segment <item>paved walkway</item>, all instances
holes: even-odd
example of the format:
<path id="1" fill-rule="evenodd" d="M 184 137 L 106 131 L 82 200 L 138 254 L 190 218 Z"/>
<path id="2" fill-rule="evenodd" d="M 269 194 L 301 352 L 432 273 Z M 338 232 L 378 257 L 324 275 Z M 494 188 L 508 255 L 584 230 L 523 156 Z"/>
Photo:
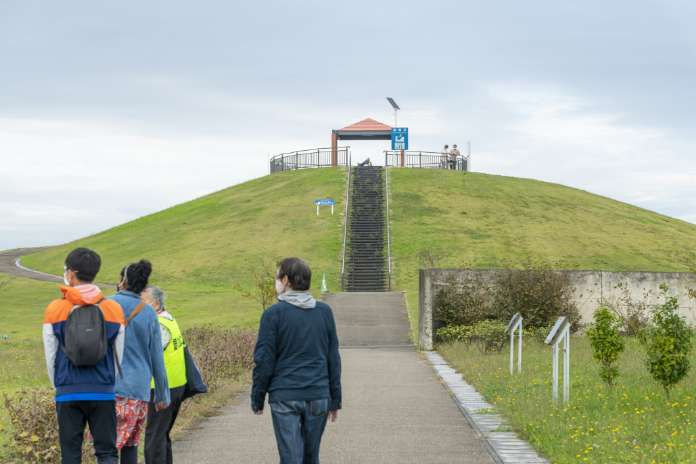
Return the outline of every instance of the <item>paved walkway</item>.
<path id="1" fill-rule="evenodd" d="M 0 273 L 37 280 L 51 282 L 62 282 L 62 277 L 36 271 L 21 267 L 17 265 L 17 261 L 21 256 L 37 252 L 46 248 L 21 248 L 17 249 L 2 251 L 0 253 Z"/>
<path id="2" fill-rule="evenodd" d="M 494 463 L 486 450 L 483 439 L 472 429 L 425 359 L 408 345 L 408 324 L 402 295 L 397 293 L 334 294 L 327 299 L 334 309 L 342 345 L 344 406 L 336 423 L 329 423 L 322 445 L 321 462 L 359 464 L 382 463 Z M 222 410 L 220 415 L 209 419 L 175 444 L 176 462 L 186 464 L 241 463 L 278 463 L 271 421 L 267 411 L 262 417 L 252 415 L 246 394 L 234 404 Z"/>

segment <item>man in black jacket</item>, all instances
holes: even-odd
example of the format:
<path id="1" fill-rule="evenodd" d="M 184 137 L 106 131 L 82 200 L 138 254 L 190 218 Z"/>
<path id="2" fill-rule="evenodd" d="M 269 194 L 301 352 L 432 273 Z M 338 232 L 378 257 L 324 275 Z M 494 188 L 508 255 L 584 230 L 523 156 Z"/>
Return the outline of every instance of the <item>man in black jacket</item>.
<path id="1" fill-rule="evenodd" d="M 335 322 L 330 306 L 316 301 L 309 292 L 311 281 L 311 270 L 305 262 L 297 258 L 285 258 L 279 265 L 276 280 L 276 287 L 279 302 L 266 309 L 262 316 L 254 356 L 255 363 L 251 396 L 252 410 L 257 414 L 263 414 L 265 398 L 268 392 L 274 428 L 281 464 L 319 464 L 320 441 L 329 416 L 334 422 L 341 405 L 341 366 Z"/>

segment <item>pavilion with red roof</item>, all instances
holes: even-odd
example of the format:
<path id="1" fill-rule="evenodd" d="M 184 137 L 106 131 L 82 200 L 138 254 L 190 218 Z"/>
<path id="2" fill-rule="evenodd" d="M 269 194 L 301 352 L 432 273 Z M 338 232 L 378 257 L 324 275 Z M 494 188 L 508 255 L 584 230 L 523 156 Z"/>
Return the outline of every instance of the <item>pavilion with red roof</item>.
<path id="1" fill-rule="evenodd" d="M 367 118 L 360 121 L 340 129 L 336 129 L 332 130 L 331 143 L 331 158 L 333 167 L 338 165 L 338 140 L 391 140 L 392 127 L 371 118 Z"/>

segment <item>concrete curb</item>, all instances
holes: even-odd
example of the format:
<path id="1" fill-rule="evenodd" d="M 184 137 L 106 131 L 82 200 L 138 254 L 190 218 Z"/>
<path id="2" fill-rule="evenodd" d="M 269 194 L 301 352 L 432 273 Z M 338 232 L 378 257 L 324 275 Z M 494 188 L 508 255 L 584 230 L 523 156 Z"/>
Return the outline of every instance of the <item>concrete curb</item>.
<path id="1" fill-rule="evenodd" d="M 478 433 L 484 437 L 492 457 L 499 464 L 551 464 L 547 460 L 539 456 L 529 443 L 519 438 L 514 432 L 500 430 L 507 427 L 507 423 L 503 417 L 497 414 L 485 413 L 493 408 L 476 390 L 463 379 L 462 375 L 456 372 L 438 352 L 429 351 L 424 353 L 433 368 L 455 401 L 458 407 L 467 420 Z"/>

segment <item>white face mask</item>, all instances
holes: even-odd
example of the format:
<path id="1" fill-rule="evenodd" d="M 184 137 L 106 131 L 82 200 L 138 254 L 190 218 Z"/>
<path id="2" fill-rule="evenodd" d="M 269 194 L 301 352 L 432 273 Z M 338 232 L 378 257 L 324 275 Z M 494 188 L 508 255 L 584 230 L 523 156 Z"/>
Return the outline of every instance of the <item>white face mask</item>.
<path id="1" fill-rule="evenodd" d="M 285 291 L 285 287 L 282 282 L 281 280 L 277 279 L 275 281 L 275 289 L 278 295 L 280 295 L 284 293 Z"/>
<path id="2" fill-rule="evenodd" d="M 67 273 L 64 273 L 63 278 L 64 283 L 66 286 L 70 286 L 70 283 L 67 277 Z"/>

